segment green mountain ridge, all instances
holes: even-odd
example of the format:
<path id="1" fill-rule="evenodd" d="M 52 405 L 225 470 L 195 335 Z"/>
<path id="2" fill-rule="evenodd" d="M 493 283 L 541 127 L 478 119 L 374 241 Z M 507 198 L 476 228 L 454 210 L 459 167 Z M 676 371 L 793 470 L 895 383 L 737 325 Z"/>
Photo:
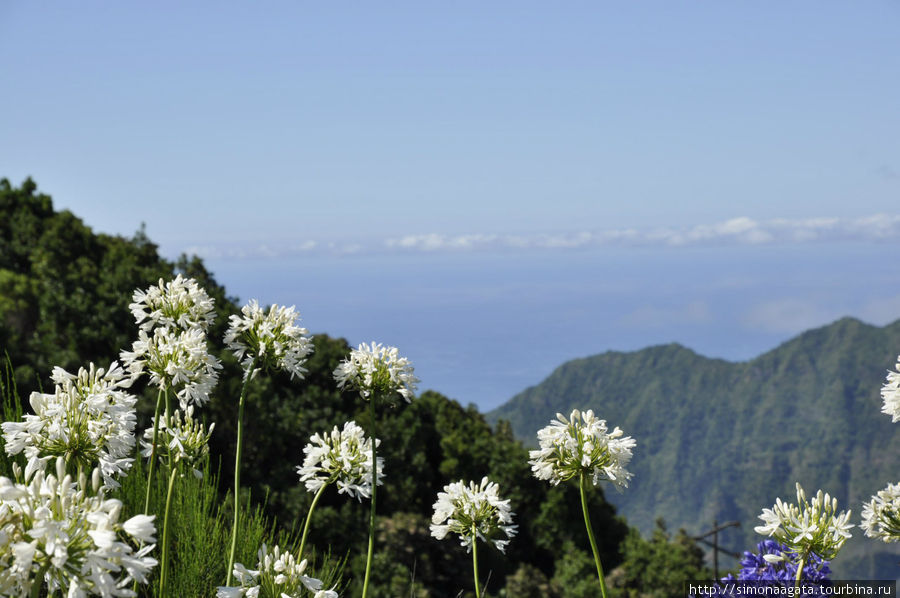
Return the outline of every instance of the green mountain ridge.
<path id="1" fill-rule="evenodd" d="M 712 527 L 712 521 L 739 520 L 742 528 L 726 532 L 720 537 L 725 547 L 738 552 L 752 548 L 762 537 L 753 531 L 763 507 L 771 507 L 777 497 L 793 500 L 797 481 L 810 493 L 820 488 L 837 497 L 841 509 L 851 509 L 858 525 L 862 502 L 897 478 L 900 450 L 900 431 L 881 410 L 880 390 L 887 370 L 895 365 L 900 346 L 900 320 L 880 328 L 852 318 L 843 318 L 829 325 L 810 330 L 749 361 L 737 362 L 708 358 L 678 344 L 658 345 L 634 352 L 609 352 L 564 363 L 544 380 L 488 414 L 489 421 L 508 420 L 517 436 L 534 446 L 537 432 L 559 412 L 567 415 L 574 408 L 591 410 L 638 441 L 631 470 L 635 475 L 629 488 L 622 494 L 611 492 L 606 496 L 630 522 L 648 534 L 658 516 L 697 535 Z M 893 578 L 900 574 L 900 555 L 890 546 L 865 538 L 859 529 L 832 566 L 837 578 Z"/>

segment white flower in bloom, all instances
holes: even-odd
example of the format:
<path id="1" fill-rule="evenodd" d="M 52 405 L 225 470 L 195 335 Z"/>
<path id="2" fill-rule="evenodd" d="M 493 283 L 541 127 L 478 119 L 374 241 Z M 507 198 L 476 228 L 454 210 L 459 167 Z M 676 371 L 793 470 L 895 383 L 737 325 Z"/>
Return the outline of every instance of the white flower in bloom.
<path id="1" fill-rule="evenodd" d="M 444 491 L 439 493 L 434 509 L 431 528 L 431 535 L 438 539 L 444 539 L 449 532 L 459 535 L 462 545 L 470 549 L 476 538 L 486 542 L 492 541 L 499 550 L 504 551 L 511 537 L 517 533 L 517 526 L 512 524 L 513 513 L 510 509 L 509 500 L 500 500 L 498 493 L 498 485 L 484 477 L 479 485 L 469 481 L 468 487 L 462 480 L 444 486 Z M 505 534 L 506 539 L 499 538 L 500 534 Z"/>
<path id="2" fill-rule="evenodd" d="M 373 393 L 378 396 L 388 396 L 394 393 L 400 394 L 407 402 L 411 401 L 418 381 L 413 372 L 413 367 L 407 358 L 400 356 L 396 347 L 387 347 L 373 342 L 370 346 L 364 343 L 359 345 L 357 349 L 351 351 L 350 356 L 336 367 L 333 375 L 340 389 L 358 390 L 363 397 L 369 399 Z"/>
<path id="3" fill-rule="evenodd" d="M 264 543 L 258 552 L 257 570 L 250 570 L 240 563 L 235 563 L 233 573 L 240 586 L 218 587 L 216 598 L 303 598 L 311 596 L 315 598 L 338 598 L 338 594 L 332 590 L 324 590 L 322 581 L 305 575 L 307 564 L 306 559 L 298 563 L 290 552 L 282 552 L 277 545 L 270 554 Z"/>
<path id="4" fill-rule="evenodd" d="M 54 369 L 52 376 L 56 386 L 53 394 L 32 393 L 29 400 L 35 415 L 23 415 L 23 422 L 6 422 L 2 424 L 6 452 L 10 455 L 24 453 L 33 469 L 35 460 L 46 460 L 52 457 L 63 457 L 77 469 L 88 471 L 99 465 L 106 487 L 118 487 L 115 477 L 126 474 L 132 463 L 130 456 L 135 443 L 134 435 L 136 398 L 125 391 L 132 383 L 114 361 L 107 372 L 91 364 L 88 370 L 81 368 L 75 376 L 59 368 Z"/>
<path id="5" fill-rule="evenodd" d="M 258 302 L 254 299 L 242 308 L 242 316 L 232 315 L 224 340 L 227 346 L 241 362 L 246 371 L 255 360 L 256 366 L 253 372 L 248 372 L 252 377 L 259 369 L 266 368 L 281 369 L 301 379 L 307 370 L 302 366 L 313 349 L 312 341 L 307 336 L 308 330 L 296 325 L 299 316 L 294 307 L 287 307 L 272 305 L 267 312 L 259 307 Z"/>
<path id="6" fill-rule="evenodd" d="M 149 331 L 156 327 L 173 328 L 177 327 L 186 330 L 197 328 L 206 331 L 215 318 L 214 301 L 197 283 L 194 279 L 184 278 L 179 273 L 174 280 L 165 283 L 161 278 L 158 285 L 149 288 L 145 291 L 138 289 L 133 293 L 133 301 L 129 306 L 136 321 L 142 330 Z"/>
<path id="7" fill-rule="evenodd" d="M 861 527 L 864 531 L 866 536 L 880 539 L 886 543 L 890 543 L 900 541 L 900 484 L 890 484 L 884 489 L 879 491 L 868 503 L 864 503 L 862 514 L 862 522 Z"/>
<path id="8" fill-rule="evenodd" d="M 164 418 L 160 419 L 159 423 L 157 456 L 165 460 L 169 454 L 174 462 L 184 462 L 191 468 L 194 475 L 198 478 L 202 477 L 202 472 L 199 468 L 208 457 L 209 453 L 208 443 L 215 425 L 214 423 L 207 428 L 200 422 L 193 417 L 194 410 L 193 406 L 189 406 L 184 414 L 176 409 L 171 418 L 171 426 L 167 426 Z M 152 453 L 153 428 L 149 427 L 144 432 L 141 444 L 141 455 L 149 459 Z M 161 450 L 160 446 L 167 446 L 169 450 Z"/>
<path id="9" fill-rule="evenodd" d="M 119 355 L 134 380 L 146 372 L 152 384 L 174 391 L 183 410 L 190 404 L 202 405 L 209 400 L 209 395 L 218 381 L 218 371 L 222 367 L 217 359 L 209 354 L 205 333 L 199 329 L 177 331 L 167 328 L 155 328 L 149 336 L 145 330 L 139 330 L 139 339 L 133 343 L 132 351 L 124 351 Z"/>
<path id="10" fill-rule="evenodd" d="M 303 451 L 305 455 L 303 465 L 296 470 L 309 492 L 317 492 L 322 486 L 336 482 L 340 493 L 346 493 L 358 499 L 369 498 L 371 493 L 372 473 L 371 460 L 372 440 L 365 437 L 364 431 L 353 421 L 345 423 L 341 431 L 336 425 L 330 434 L 312 436 Z M 383 459 L 377 456 L 377 483 L 382 486 L 383 470 Z M 376 449 L 381 441 L 375 439 Z"/>
<path id="11" fill-rule="evenodd" d="M 152 518 L 142 514 L 120 523 L 122 503 L 114 499 L 106 499 L 99 485 L 99 471 L 94 469 L 92 495 L 86 476 L 81 475 L 77 482 L 66 473 L 63 459 L 59 457 L 56 461 L 56 474 L 46 473 L 46 464 L 26 475 L 24 483 L 17 483 L 0 476 L 0 593 L 4 596 L 27 596 L 36 585 L 45 587 L 48 595 L 80 596 L 95 595 L 107 597 L 134 596 L 131 587 L 133 580 L 144 584 L 157 561 L 148 555 L 155 546 L 150 543 L 135 552 L 131 543 L 156 541 Z"/>
<path id="12" fill-rule="evenodd" d="M 618 491 L 626 488 L 632 475 L 626 468 L 632 457 L 632 450 L 637 443 L 630 437 L 623 437 L 623 432 L 617 426 L 612 432 L 608 432 L 606 421 L 597 419 L 591 410 L 583 412 L 575 409 L 568 420 L 561 414 L 557 414 L 557 419 L 538 432 L 540 450 L 529 451 L 530 463 L 537 479 L 549 480 L 553 486 L 583 474 L 591 475 L 594 486 L 604 480 L 612 481 Z"/>
<path id="13" fill-rule="evenodd" d="M 850 511 L 837 513 L 837 500 L 819 490 L 811 503 L 807 501 L 802 487 L 796 483 L 797 505 L 789 504 L 778 498 L 772 509 L 765 508 L 759 517 L 765 524 L 754 528 L 757 533 L 773 537 L 781 543 L 787 545 L 790 553 L 803 556 L 813 553 L 825 560 L 833 560 L 846 540 L 852 536 L 849 530 L 854 526 L 849 523 Z"/>
<path id="14" fill-rule="evenodd" d="M 892 416 L 892 422 L 897 423 L 900 419 L 900 373 L 893 371 L 889 371 L 887 375 L 887 381 L 881 390 L 881 394 L 883 402 L 882 412 Z M 898 357 L 897 369 L 900 370 L 900 357 Z"/>

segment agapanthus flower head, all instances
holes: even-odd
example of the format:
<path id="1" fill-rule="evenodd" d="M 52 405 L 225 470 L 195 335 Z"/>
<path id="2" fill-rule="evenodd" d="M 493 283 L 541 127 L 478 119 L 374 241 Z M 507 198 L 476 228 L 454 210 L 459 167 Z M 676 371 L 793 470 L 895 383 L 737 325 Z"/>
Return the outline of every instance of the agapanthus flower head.
<path id="1" fill-rule="evenodd" d="M 353 420 L 344 424 L 342 430 L 335 426 L 330 434 L 314 434 L 303 450 L 305 456 L 303 465 L 297 468 L 297 473 L 309 492 L 316 492 L 326 484 L 337 483 L 339 493 L 345 493 L 360 500 L 371 497 L 372 467 L 371 461 L 372 439 L 366 437 L 364 431 Z M 382 485 L 383 471 L 383 458 L 377 456 L 377 484 Z M 377 438 L 374 446 L 379 446 L 380 442 Z"/>
<path id="2" fill-rule="evenodd" d="M 107 487 L 118 487 L 117 477 L 126 474 L 132 463 L 131 454 L 135 441 L 133 432 L 136 420 L 135 409 L 136 398 L 124 390 L 132 383 L 114 361 L 107 370 L 90 365 L 88 369 L 81 368 L 77 374 L 71 374 L 60 368 L 55 368 L 52 377 L 56 385 L 53 394 L 33 392 L 29 398 L 34 414 L 24 414 L 22 422 L 3 422 L 2 427 L 7 455 L 23 453 L 30 462 L 62 456 L 73 470 L 89 471 L 99 466 Z"/>
<path id="3" fill-rule="evenodd" d="M 787 584 L 793 584 L 796 578 L 796 564 L 782 558 L 789 551 L 787 547 L 773 540 L 767 539 L 758 543 L 756 553 L 745 551 L 741 560 L 737 581 L 752 581 L 783 582 Z M 812 553 L 805 564 L 802 577 L 803 581 L 820 582 L 829 580 L 830 571 L 829 562 Z M 730 576 L 727 580 L 735 579 Z M 778 556 L 778 560 L 771 559 Z"/>
<path id="4" fill-rule="evenodd" d="M 882 413 L 892 416 L 892 422 L 897 423 L 900 419 L 900 372 L 896 371 L 888 371 L 886 382 L 881 390 L 881 394 L 883 401 Z M 898 357 L 897 370 L 900 370 L 900 357 Z"/>
<path id="5" fill-rule="evenodd" d="M 596 486 L 603 480 L 610 480 L 619 491 L 626 488 L 632 475 L 626 468 L 632 457 L 632 450 L 636 444 L 635 439 L 623 436 L 623 432 L 617 427 L 610 432 L 605 421 L 596 418 L 591 410 L 581 412 L 575 409 L 568 420 L 561 414 L 548 426 L 538 431 L 539 449 L 530 451 L 530 462 L 534 475 L 539 479 L 548 480 L 555 485 L 584 474 L 590 476 Z"/>
<path id="6" fill-rule="evenodd" d="M 177 328 L 184 330 L 198 329 L 206 331 L 215 318 L 214 301 L 192 278 L 185 278 L 179 273 L 175 279 L 167 282 L 160 278 L 158 286 L 152 286 L 145 290 L 136 289 L 133 295 L 133 301 L 129 306 L 140 328 L 148 332 L 156 327 Z"/>
<path id="7" fill-rule="evenodd" d="M 410 403 L 419 380 L 415 377 L 413 366 L 407 358 L 400 356 L 397 348 L 374 343 L 370 344 L 362 343 L 336 368 L 333 375 L 340 389 L 357 390 L 366 400 L 374 396 L 388 397 L 397 393 Z"/>
<path id="8" fill-rule="evenodd" d="M 510 540 L 517 532 L 517 525 L 512 524 L 514 514 L 510 509 L 509 500 L 500 500 L 498 485 L 485 477 L 478 483 L 460 481 L 445 485 L 443 490 L 438 495 L 430 528 L 432 537 L 443 540 L 450 532 L 458 535 L 463 546 L 470 550 L 475 539 L 493 543 L 502 553 Z"/>
<path id="9" fill-rule="evenodd" d="M 148 555 L 154 549 L 155 533 L 152 516 L 139 515 L 121 523 L 122 503 L 118 500 L 105 498 L 103 489 L 99 487 L 100 471 L 94 470 L 91 483 L 83 473 L 77 480 L 67 473 L 62 457 L 56 459 L 55 474 L 46 472 L 46 461 L 19 482 L 0 476 L 0 589 L 3 596 L 27 596 L 36 585 L 45 587 L 50 595 L 81 596 L 133 596 L 132 581 L 144 583 L 157 561 Z M 146 544 L 137 551 L 132 547 L 139 542 Z"/>
<path id="10" fill-rule="evenodd" d="M 877 492 L 870 501 L 863 505 L 861 526 L 867 537 L 879 539 L 886 543 L 900 542 L 900 484 L 890 484 L 885 488 Z"/>
<path id="11" fill-rule="evenodd" d="M 282 550 L 276 545 L 270 553 L 264 543 L 258 552 L 257 570 L 250 570 L 240 563 L 235 563 L 233 573 L 236 580 L 241 585 L 237 586 L 218 587 L 216 598 L 298 598 L 338 598 L 336 591 L 323 589 L 323 581 L 305 575 L 307 560 L 297 561 L 292 553 Z"/>
<path id="12" fill-rule="evenodd" d="M 172 463 L 183 463 L 190 467 L 194 475 L 199 478 L 203 476 L 201 468 L 209 454 L 209 440 L 215 426 L 214 422 L 207 427 L 194 417 L 194 406 L 189 406 L 185 412 L 175 410 L 168 426 L 164 418 L 160 420 L 158 446 L 156 455 L 164 460 L 171 458 Z M 142 449 L 141 454 L 146 458 L 150 458 L 152 454 L 153 428 L 149 427 L 144 432 L 141 444 Z M 167 445 L 167 450 L 160 450 L 159 445 Z"/>
<path id="13" fill-rule="evenodd" d="M 765 524 L 754 528 L 756 532 L 774 538 L 787 547 L 787 552 L 780 556 L 766 556 L 768 562 L 776 562 L 794 555 L 798 557 L 812 553 L 826 560 L 833 560 L 846 540 L 851 537 L 850 511 L 837 512 L 837 500 L 819 490 L 811 502 L 807 501 L 805 493 L 799 483 L 796 484 L 797 504 L 784 503 L 779 497 L 772 509 L 765 508 L 759 517 Z"/>
<path id="14" fill-rule="evenodd" d="M 796 582 L 797 564 L 791 562 L 789 558 L 781 558 L 792 555 L 787 547 L 772 540 L 764 540 L 758 543 L 756 553 L 745 551 L 740 562 L 741 567 L 736 578 L 732 573 L 721 579 L 714 592 L 704 591 L 701 597 L 735 597 L 741 595 L 782 595 L 785 588 L 793 589 Z M 812 553 L 804 564 L 802 579 L 802 596 L 829 596 L 834 594 L 828 589 L 831 573 L 828 561 L 823 560 Z"/>
<path id="15" fill-rule="evenodd" d="M 287 307 L 272 304 L 267 311 L 260 308 L 257 300 L 253 299 L 246 305 L 242 307 L 242 316 L 232 315 L 224 340 L 228 347 L 242 363 L 247 375 L 253 376 L 260 368 L 279 369 L 301 378 L 307 370 L 302 366 L 313 350 L 312 341 L 306 336 L 309 330 L 296 325 L 299 315 L 293 306 Z M 252 373 L 247 369 L 255 362 Z"/>
<path id="16" fill-rule="evenodd" d="M 132 378 L 136 379 L 144 374 L 148 375 L 151 383 L 161 388 L 174 391 L 183 410 L 190 404 L 202 405 L 209 400 L 209 396 L 218 381 L 218 370 L 222 368 L 220 362 L 209 353 L 206 336 L 202 330 L 197 328 L 181 331 L 169 328 L 155 328 L 149 333 L 140 329 L 138 340 L 134 342 L 131 351 L 123 351 L 120 356 Z"/>

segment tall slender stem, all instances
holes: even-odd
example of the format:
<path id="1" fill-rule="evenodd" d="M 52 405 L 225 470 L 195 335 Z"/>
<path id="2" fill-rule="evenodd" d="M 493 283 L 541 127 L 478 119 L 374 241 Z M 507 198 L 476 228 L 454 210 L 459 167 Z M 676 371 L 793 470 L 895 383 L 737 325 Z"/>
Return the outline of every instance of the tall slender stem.
<path id="1" fill-rule="evenodd" d="M 480 598 L 481 597 L 479 585 L 478 562 L 477 557 L 477 530 L 474 522 L 473 521 L 472 530 L 472 543 L 473 565 L 476 598 Z"/>
<path id="2" fill-rule="evenodd" d="M 328 484 L 323 484 L 321 488 L 317 491 L 311 504 L 305 522 L 300 545 L 299 554 L 297 560 L 302 561 L 306 540 L 312 515 L 316 505 Z"/>
<path id="3" fill-rule="evenodd" d="M 601 593 L 603 598 L 607 598 L 607 592 L 601 563 L 598 549 L 590 520 L 587 504 L 585 485 L 586 483 L 586 475 L 583 471 L 579 477 L 581 500 L 586 528 L 590 542 L 601 588 Z"/>
<path id="4" fill-rule="evenodd" d="M 797 571 L 795 579 L 795 589 L 799 591 L 800 586 L 802 579 L 803 570 L 806 559 L 808 553 L 804 552 L 801 557 L 797 567 Z"/>
<path id="5" fill-rule="evenodd" d="M 32 585 L 32 588 L 30 594 L 30 598 L 39 598 L 41 589 L 43 585 L 44 577 L 45 574 L 49 569 L 52 563 L 48 560 L 41 568 L 38 573 Z"/>
<path id="6" fill-rule="evenodd" d="M 171 464 L 171 472 L 168 483 L 166 502 L 164 516 L 162 543 L 162 548 L 159 593 L 159 598 L 163 598 L 167 597 L 166 590 L 168 567 L 168 562 L 169 542 L 168 538 L 169 532 L 169 519 L 175 479 L 177 472 L 177 464 Z"/>
<path id="7" fill-rule="evenodd" d="M 243 415 L 246 393 L 251 378 L 257 362 L 257 358 L 255 356 L 245 373 L 239 403 L 237 429 L 237 442 L 235 462 L 234 485 L 234 513 L 232 539 L 229 556 L 226 586 L 230 586 L 232 578 L 236 549 L 239 520 L 240 506 L 240 480 L 243 432 Z"/>
<path id="8" fill-rule="evenodd" d="M 144 509 L 143 514 L 149 514 L 149 508 L 151 496 L 151 491 L 156 463 L 156 452 L 158 440 L 159 420 L 163 394 L 163 389 L 160 387 L 156 404 L 154 419 L 153 435 L 151 449 L 149 470 L 145 498 Z"/>
<path id="9" fill-rule="evenodd" d="M 377 482 L 376 439 L 376 411 L 375 404 L 377 396 L 374 391 L 370 397 L 371 437 L 371 467 L 372 475 L 370 517 L 368 550 L 367 554 L 366 567 L 362 598 L 366 598 L 367 594 L 373 556 L 374 551 L 375 533 L 376 502 Z"/>

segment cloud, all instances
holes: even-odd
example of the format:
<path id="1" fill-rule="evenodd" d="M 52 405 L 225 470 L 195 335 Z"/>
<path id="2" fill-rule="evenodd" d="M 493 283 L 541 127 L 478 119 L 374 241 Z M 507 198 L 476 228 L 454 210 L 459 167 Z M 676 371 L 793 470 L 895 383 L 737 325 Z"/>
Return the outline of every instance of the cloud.
<path id="1" fill-rule="evenodd" d="M 755 220 L 745 217 L 739 217 L 711 225 L 699 225 L 685 231 L 661 231 L 652 237 L 656 240 L 672 246 L 691 245 L 722 242 L 744 244 L 758 244 L 770 242 L 775 239 L 774 235 Z"/>
<path id="2" fill-rule="evenodd" d="M 366 242 L 308 241 L 280 244 L 270 241 L 256 245 L 201 245 L 188 247 L 184 251 L 206 258 L 229 258 L 233 259 L 309 255 L 345 256 L 359 254 L 392 253 L 437 253 L 534 250 L 559 251 L 606 247 L 654 247 L 673 248 L 703 246 L 759 246 L 785 244 L 855 242 L 900 242 L 900 214 L 876 214 L 857 218 L 820 217 L 803 219 L 780 219 L 758 220 L 744 216 L 713 223 L 681 228 L 614 228 L 594 230 L 578 230 L 556 233 L 511 234 L 491 233 L 446 234 L 436 233 L 417 233 Z"/>
<path id="3" fill-rule="evenodd" d="M 505 244 L 497 242 L 502 238 L 498 235 L 484 234 L 471 234 L 452 236 L 431 233 L 420 235 L 409 235 L 394 239 L 388 239 L 384 241 L 384 246 L 388 249 L 411 250 L 428 252 L 448 250 L 467 250 L 482 249 Z M 505 237 L 506 244 L 515 245 L 515 240 L 511 237 Z"/>
<path id="4" fill-rule="evenodd" d="M 320 247 L 318 242 L 311 240 L 282 246 L 266 243 L 254 244 L 216 245 L 192 245 L 184 248 L 183 252 L 189 255 L 196 255 L 205 259 L 239 259 L 270 258 L 313 253 Z"/>
<path id="5" fill-rule="evenodd" d="M 657 246 L 664 247 L 749 245 L 753 246 L 792 243 L 900 240 L 900 215 L 878 214 L 855 219 L 843 219 L 828 217 L 801 219 L 776 219 L 760 221 L 747 217 L 738 217 L 717 223 L 698 225 L 685 229 L 662 228 L 642 230 L 632 228 L 591 231 L 585 230 L 554 234 L 542 233 L 527 235 L 476 234 L 459 235 L 431 234 L 412 235 L 384 240 L 383 247 L 388 250 L 429 252 L 448 251 L 472 251 L 490 249 L 570 249 L 612 246 Z"/>

